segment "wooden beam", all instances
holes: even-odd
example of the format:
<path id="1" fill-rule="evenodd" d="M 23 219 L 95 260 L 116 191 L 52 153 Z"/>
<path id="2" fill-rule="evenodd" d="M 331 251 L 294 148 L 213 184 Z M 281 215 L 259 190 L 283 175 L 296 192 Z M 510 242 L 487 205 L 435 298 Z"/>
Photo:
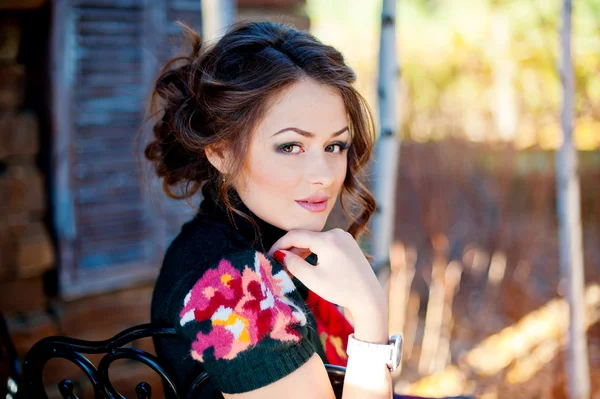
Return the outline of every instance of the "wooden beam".
<path id="1" fill-rule="evenodd" d="M 22 10 L 39 8 L 41 6 L 46 3 L 46 0 L 2 0 L 0 3 L 0 10 Z"/>

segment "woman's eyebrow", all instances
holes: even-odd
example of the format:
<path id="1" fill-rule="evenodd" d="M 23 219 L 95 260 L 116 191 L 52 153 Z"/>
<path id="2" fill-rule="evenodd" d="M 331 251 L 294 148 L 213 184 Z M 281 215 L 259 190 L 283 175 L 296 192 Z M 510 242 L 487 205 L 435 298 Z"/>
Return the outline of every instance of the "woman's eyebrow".
<path id="1" fill-rule="evenodd" d="M 270 137 L 272 137 L 286 131 L 293 131 L 305 137 L 311 138 L 315 137 L 315 134 L 295 127 L 289 127 L 282 129 L 277 132 Z M 348 125 L 340 130 L 335 132 L 331 135 L 331 137 L 335 137 L 340 135 L 346 131 L 348 130 Z"/>

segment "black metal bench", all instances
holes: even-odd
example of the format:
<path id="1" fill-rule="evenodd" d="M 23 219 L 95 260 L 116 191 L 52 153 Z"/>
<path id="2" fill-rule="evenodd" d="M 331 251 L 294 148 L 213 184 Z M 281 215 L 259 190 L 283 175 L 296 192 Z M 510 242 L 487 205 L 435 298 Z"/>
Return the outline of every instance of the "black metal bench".
<path id="1" fill-rule="evenodd" d="M 19 398 L 36 399 L 48 399 L 42 377 L 44 366 L 51 358 L 64 358 L 76 364 L 90 380 L 94 391 L 94 399 L 108 398 L 113 399 L 126 399 L 113 386 L 109 378 L 109 368 L 114 361 L 121 359 L 128 359 L 138 361 L 146 365 L 159 375 L 162 379 L 166 397 L 170 398 L 184 399 L 176 390 L 174 383 L 160 363 L 158 357 L 139 349 L 126 346 L 136 340 L 149 337 L 173 336 L 176 334 L 174 328 L 164 328 L 149 324 L 144 324 L 127 329 L 111 338 L 103 341 L 86 341 L 68 337 L 56 336 L 44 338 L 36 343 L 28 352 L 24 361 L 23 368 L 22 384 L 19 388 Z M 212 385 L 206 383 L 210 379 L 206 373 L 202 373 L 195 380 L 185 398 L 214 398 L 223 397 L 220 393 L 213 391 Z M 345 369 L 339 366 L 331 365 L 326 365 L 327 372 L 337 398 L 341 398 Z M 74 392 L 74 384 L 66 378 L 57 385 L 63 398 L 68 399 L 79 399 Z M 140 382 L 136 387 L 137 399 L 150 399 L 152 395 L 152 388 L 147 382 Z M 101 359 L 97 367 L 85 356 L 87 354 L 105 354 Z M 163 397 L 163 392 L 157 392 L 154 397 Z"/>

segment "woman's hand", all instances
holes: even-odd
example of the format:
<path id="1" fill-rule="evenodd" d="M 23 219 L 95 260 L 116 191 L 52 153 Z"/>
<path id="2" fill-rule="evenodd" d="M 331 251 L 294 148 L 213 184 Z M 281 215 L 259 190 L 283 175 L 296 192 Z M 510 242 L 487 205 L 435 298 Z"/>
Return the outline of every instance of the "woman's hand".
<path id="1" fill-rule="evenodd" d="M 323 298 L 335 304 L 348 308 L 353 316 L 366 312 L 372 311 L 373 306 L 386 306 L 386 293 L 379 283 L 371 267 L 355 239 L 348 233 L 340 229 L 334 229 L 326 232 L 316 232 L 305 230 L 294 230 L 290 231 L 276 242 L 268 252 L 286 267 L 288 271 L 295 276 L 312 291 Z M 318 263 L 314 267 L 297 254 L 307 254 L 311 252 L 318 256 Z"/>

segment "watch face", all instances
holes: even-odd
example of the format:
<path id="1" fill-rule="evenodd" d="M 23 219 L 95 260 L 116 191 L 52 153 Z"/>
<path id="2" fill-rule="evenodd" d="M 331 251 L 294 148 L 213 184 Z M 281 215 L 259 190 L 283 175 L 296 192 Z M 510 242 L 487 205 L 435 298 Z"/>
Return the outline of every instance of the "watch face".
<path id="1" fill-rule="evenodd" d="M 402 358 L 402 346 L 403 340 L 402 335 L 394 335 L 390 337 L 390 343 L 391 343 L 395 344 L 392 350 L 392 369 L 394 370 L 398 368 L 400 366 Z"/>

